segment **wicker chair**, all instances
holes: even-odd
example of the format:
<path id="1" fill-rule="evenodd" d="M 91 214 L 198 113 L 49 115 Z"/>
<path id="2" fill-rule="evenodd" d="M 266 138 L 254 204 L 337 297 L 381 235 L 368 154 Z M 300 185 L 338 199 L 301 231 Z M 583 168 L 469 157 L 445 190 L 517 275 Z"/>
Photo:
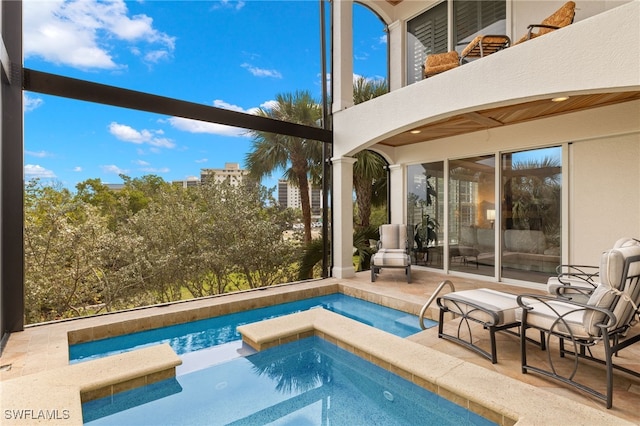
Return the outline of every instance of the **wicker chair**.
<path id="1" fill-rule="evenodd" d="M 480 58 L 497 52 L 510 46 L 510 38 L 505 35 L 478 35 L 463 49 L 460 55 L 460 62 L 463 63 L 468 58 Z"/>
<path id="2" fill-rule="evenodd" d="M 517 41 L 516 44 L 535 38 L 569 25 L 573 22 L 575 15 L 575 2 L 569 1 L 551 15 L 545 19 L 539 24 L 533 24 L 529 25 L 527 34 Z"/>
<path id="3" fill-rule="evenodd" d="M 428 55 L 423 66 L 423 77 L 427 78 L 445 71 L 458 67 L 460 64 L 460 58 L 457 51 L 452 51 L 450 52 Z"/>
<path id="4" fill-rule="evenodd" d="M 459 54 L 455 51 L 428 55 L 423 66 L 423 79 L 454 68 L 464 63 L 466 59 L 475 58 L 481 58 L 504 49 L 512 45 L 511 40 L 505 35 L 477 35 Z M 516 44 L 532 39 L 569 25 L 573 22 L 575 14 L 575 2 L 569 1 L 560 8 L 544 20 L 539 24 L 533 24 L 529 25 L 527 34 L 517 41 Z"/>

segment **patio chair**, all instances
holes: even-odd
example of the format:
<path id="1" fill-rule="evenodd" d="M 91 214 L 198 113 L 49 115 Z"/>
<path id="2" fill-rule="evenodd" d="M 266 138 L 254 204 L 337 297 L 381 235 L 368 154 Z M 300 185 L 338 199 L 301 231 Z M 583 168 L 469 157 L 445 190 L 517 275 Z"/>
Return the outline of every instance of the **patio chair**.
<path id="1" fill-rule="evenodd" d="M 428 55 L 423 66 L 423 78 L 427 78 L 432 76 L 457 67 L 460 65 L 460 58 L 457 51 L 450 51 L 452 52 L 441 53 Z"/>
<path id="2" fill-rule="evenodd" d="M 463 49 L 460 55 L 460 63 L 462 64 L 468 58 L 480 58 L 492 54 L 509 47 L 510 43 L 510 38 L 505 35 L 478 35 Z"/>
<path id="3" fill-rule="evenodd" d="M 371 257 L 371 282 L 375 282 L 377 274 L 384 268 L 400 268 L 404 269 L 408 284 L 411 280 L 411 260 L 409 252 L 409 247 L 408 230 L 406 225 L 396 224 L 385 224 L 380 226 L 379 230 L 380 238 L 378 242 L 378 251 Z"/>
<path id="4" fill-rule="evenodd" d="M 545 19 L 539 24 L 533 24 L 529 25 L 527 34 L 526 34 L 514 44 L 518 44 L 543 35 L 566 26 L 572 24 L 575 16 L 575 2 L 571 1 L 568 1 L 551 15 Z"/>
<path id="5" fill-rule="evenodd" d="M 598 285 L 599 273 L 599 266 L 589 265 L 567 265 L 563 264 L 556 267 L 557 276 L 550 277 L 547 282 L 547 289 L 548 293 L 555 296 L 568 298 L 574 301 L 582 303 L 587 303 L 591 295 Z M 639 240 L 625 237 L 617 240 L 614 244 L 612 248 L 620 248 L 640 244 Z"/>
<path id="6" fill-rule="evenodd" d="M 480 58 L 496 52 L 510 46 L 510 41 L 509 37 L 502 35 L 477 35 L 462 51 L 460 55 L 456 50 L 444 53 L 439 53 L 428 55 L 423 66 L 423 77 L 426 78 L 454 68 L 464 63 L 467 58 Z"/>
<path id="7" fill-rule="evenodd" d="M 610 249 L 602 254 L 599 269 L 599 277 L 597 287 L 585 304 L 564 298 L 559 298 L 549 295 L 520 295 L 517 299 L 521 311 L 521 364 L 523 373 L 534 372 L 572 386 L 604 401 L 607 408 L 612 408 L 613 368 L 640 378 L 640 373 L 613 363 L 613 356 L 623 349 L 639 341 L 640 334 L 627 338 L 627 332 L 636 322 L 639 314 L 640 294 L 640 244 Z M 540 360 L 533 365 L 528 362 L 525 338 L 527 329 L 537 329 L 546 336 L 546 346 L 550 348 L 551 338 L 557 339 L 559 348 L 559 357 L 552 358 L 552 350 L 547 351 L 546 364 Z M 577 376 L 580 360 L 588 360 L 605 366 L 605 390 L 603 394 Z M 593 384 L 593 377 L 590 373 L 587 378 Z M 596 351 L 596 345 L 602 345 L 602 350 Z"/>
<path id="8" fill-rule="evenodd" d="M 477 35 L 459 54 L 455 51 L 428 55 L 423 66 L 423 78 L 427 78 L 434 75 L 454 68 L 464 63 L 466 59 L 473 58 L 481 58 L 507 48 L 511 45 L 521 43 L 540 36 L 569 25 L 573 22 L 575 15 L 575 2 L 568 1 L 551 15 L 545 19 L 539 24 L 529 24 L 527 33 L 515 43 L 512 43 L 509 37 L 505 35 Z"/>

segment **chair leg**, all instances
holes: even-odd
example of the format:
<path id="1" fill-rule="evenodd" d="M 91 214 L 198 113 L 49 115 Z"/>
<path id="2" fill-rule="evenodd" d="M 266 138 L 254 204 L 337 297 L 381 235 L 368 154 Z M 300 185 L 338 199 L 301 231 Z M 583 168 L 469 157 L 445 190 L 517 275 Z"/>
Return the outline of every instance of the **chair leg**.
<path id="1" fill-rule="evenodd" d="M 527 366 L 526 347 L 526 329 L 523 322 L 520 327 L 520 332 L 521 354 L 521 371 L 524 375 L 525 374 L 527 373 L 526 364 Z M 522 314 L 526 316 L 526 311 Z"/>
<path id="2" fill-rule="evenodd" d="M 371 265 L 371 282 L 375 282 L 376 278 L 376 274 L 375 267 L 374 265 Z"/>
<path id="3" fill-rule="evenodd" d="M 408 265 L 405 272 L 407 276 L 407 283 L 410 283 L 411 281 L 411 269 L 410 265 Z"/>

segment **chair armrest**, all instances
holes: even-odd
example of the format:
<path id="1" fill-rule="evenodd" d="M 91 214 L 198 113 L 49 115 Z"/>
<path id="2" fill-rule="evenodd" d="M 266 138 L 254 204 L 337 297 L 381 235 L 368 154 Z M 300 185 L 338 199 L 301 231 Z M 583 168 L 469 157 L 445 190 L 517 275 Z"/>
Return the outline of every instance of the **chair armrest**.
<path id="1" fill-rule="evenodd" d="M 594 279 L 599 278 L 599 267 L 588 265 L 559 265 L 556 269 L 558 281 L 563 284 L 568 285 L 574 285 L 578 282 L 594 288 L 599 284 Z"/>
<path id="2" fill-rule="evenodd" d="M 559 29 L 562 27 L 550 25 L 544 24 L 530 24 L 528 27 L 529 31 L 530 31 L 534 28 L 542 28 L 555 29 Z"/>
<path id="3" fill-rule="evenodd" d="M 560 336 L 574 339 L 574 335 L 568 323 L 574 323 L 568 316 L 575 316 L 575 313 L 582 312 L 585 316 L 588 312 L 599 313 L 603 315 L 602 320 L 592 325 L 599 328 L 606 334 L 617 325 L 617 320 L 615 314 L 608 309 L 594 306 L 562 298 L 558 298 L 551 295 L 527 294 L 517 295 L 516 300 L 519 306 L 523 309 L 521 323 L 526 329 L 527 323 L 527 313 L 536 309 L 544 309 L 544 314 L 546 317 L 557 318 L 552 324 L 562 324 L 566 327 L 557 328 L 552 330 L 548 329 L 544 331 Z"/>
<path id="4" fill-rule="evenodd" d="M 538 28 L 545 28 L 555 30 L 560 29 L 561 27 L 543 24 L 531 24 L 526 28 L 528 28 L 527 37 L 526 39 L 530 41 L 533 29 Z"/>

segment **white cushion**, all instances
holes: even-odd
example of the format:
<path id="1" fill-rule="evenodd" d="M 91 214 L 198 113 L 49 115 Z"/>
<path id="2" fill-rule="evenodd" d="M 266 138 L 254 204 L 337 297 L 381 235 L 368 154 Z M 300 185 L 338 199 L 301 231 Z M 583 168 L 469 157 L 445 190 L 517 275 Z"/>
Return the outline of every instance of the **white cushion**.
<path id="1" fill-rule="evenodd" d="M 441 304 L 445 306 L 452 312 L 470 317 L 488 325 L 492 325 L 497 326 L 516 322 L 516 311 L 520 310 L 515 295 L 507 293 L 484 288 L 479 289 L 459 291 L 447 294 L 439 298 Z M 498 322 L 494 324 L 492 315 L 484 311 L 494 312 L 498 317 Z M 473 306 L 471 304 L 477 305 L 480 309 Z"/>
<path id="2" fill-rule="evenodd" d="M 403 251 L 397 252 L 382 251 L 378 251 L 372 258 L 372 264 L 379 267 L 390 266 L 401 267 L 410 265 L 410 256 Z"/>
<path id="3" fill-rule="evenodd" d="M 583 323 L 584 313 L 583 308 L 557 300 L 546 301 L 546 303 L 524 300 L 534 307 L 527 312 L 527 324 L 538 327 L 569 335 L 570 333 L 576 338 L 589 338 L 593 335 L 586 331 Z M 521 321 L 521 313 L 518 311 L 517 319 Z"/>
<path id="4" fill-rule="evenodd" d="M 380 226 L 379 230 L 380 236 L 381 249 L 407 249 L 407 228 L 405 225 L 395 224 L 385 224 Z"/>

